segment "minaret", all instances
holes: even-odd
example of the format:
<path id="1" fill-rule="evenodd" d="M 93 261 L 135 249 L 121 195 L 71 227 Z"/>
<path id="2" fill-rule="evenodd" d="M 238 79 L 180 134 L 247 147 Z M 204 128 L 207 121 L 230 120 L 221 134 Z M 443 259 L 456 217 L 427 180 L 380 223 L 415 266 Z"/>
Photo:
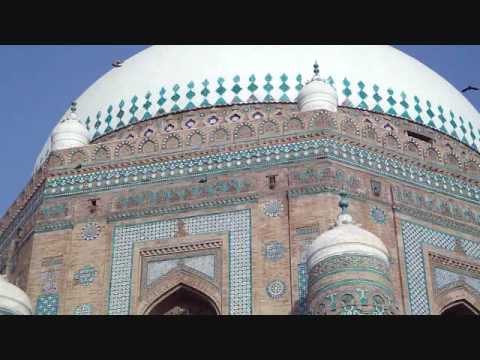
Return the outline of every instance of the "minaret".
<path id="1" fill-rule="evenodd" d="M 338 102 L 338 97 L 336 89 L 319 76 L 319 66 L 317 62 L 315 62 L 314 69 L 314 76 L 311 81 L 307 82 L 306 84 L 300 92 L 297 99 L 298 107 L 301 112 L 324 110 L 331 112 L 337 112 Z"/>
<path id="2" fill-rule="evenodd" d="M 78 119 L 76 114 L 77 104 L 73 102 L 70 109 L 70 113 L 57 125 L 52 134 L 52 146 L 51 150 L 54 151 L 72 148 L 85 146 L 89 144 L 89 133 L 85 125 Z"/>
<path id="3" fill-rule="evenodd" d="M 397 313 L 396 303 L 390 276 L 390 267 L 388 250 L 379 238 L 355 224 L 347 211 L 349 206 L 345 193 L 341 193 L 341 199 L 339 204 L 341 211 L 333 228 L 320 235 L 312 244 L 309 250 L 307 261 L 308 281 L 307 310 L 310 314 L 317 315 L 388 315 Z"/>

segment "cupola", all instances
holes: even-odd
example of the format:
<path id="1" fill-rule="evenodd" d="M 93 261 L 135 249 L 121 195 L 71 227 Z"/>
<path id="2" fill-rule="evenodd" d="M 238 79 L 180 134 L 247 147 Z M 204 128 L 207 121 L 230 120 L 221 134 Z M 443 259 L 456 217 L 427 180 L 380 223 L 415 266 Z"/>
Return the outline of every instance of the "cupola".
<path id="1" fill-rule="evenodd" d="M 347 195 L 342 193 L 340 204 L 341 212 L 333 228 L 320 235 L 312 244 L 309 250 L 307 260 L 308 283 L 307 307 L 310 314 L 317 315 L 385 315 L 397 313 L 396 303 L 390 276 L 390 268 L 389 253 L 382 241 L 378 237 L 355 224 L 351 215 L 347 213 L 349 204 L 346 198 Z"/>
<path id="2" fill-rule="evenodd" d="M 301 112 L 324 110 L 331 112 L 337 112 L 338 102 L 337 90 L 325 80 L 319 76 L 319 66 L 317 61 L 314 66 L 314 76 L 311 81 L 307 82 L 300 92 L 297 99 L 298 107 Z"/>
<path id="3" fill-rule="evenodd" d="M 69 114 L 57 125 L 52 134 L 52 151 L 54 151 L 72 148 L 85 146 L 89 144 L 89 134 L 85 125 L 77 118 L 76 111 L 76 103 L 74 102 L 71 106 Z"/>

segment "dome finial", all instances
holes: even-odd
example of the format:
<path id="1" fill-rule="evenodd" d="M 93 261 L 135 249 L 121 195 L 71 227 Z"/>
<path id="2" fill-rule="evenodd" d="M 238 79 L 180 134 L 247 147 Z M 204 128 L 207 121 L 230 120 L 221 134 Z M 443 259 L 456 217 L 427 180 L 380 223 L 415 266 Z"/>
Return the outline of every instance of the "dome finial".
<path id="1" fill-rule="evenodd" d="M 341 207 L 341 212 L 338 217 L 336 222 L 336 226 L 346 225 L 351 224 L 353 224 L 353 220 L 352 215 L 348 214 L 349 202 L 347 198 L 348 195 L 346 191 L 342 189 L 339 194 L 341 198 L 339 204 L 340 209 Z"/>
<path id="2" fill-rule="evenodd" d="M 341 208 L 341 214 L 346 216 L 349 205 L 349 203 L 347 199 L 347 193 L 343 190 L 342 190 L 339 195 L 340 195 L 341 199 L 339 203 L 339 207 Z"/>
<path id="3" fill-rule="evenodd" d="M 314 64 L 314 78 L 318 78 L 319 76 L 319 67 L 317 59 Z"/>
<path id="4" fill-rule="evenodd" d="M 75 113 L 77 109 L 77 102 L 75 101 L 74 100 L 71 104 L 71 105 L 70 109 L 71 113 Z"/>
<path id="5" fill-rule="evenodd" d="M 337 92 L 335 88 L 325 80 L 321 78 L 318 61 L 316 60 L 313 66 L 314 75 L 305 85 L 301 90 L 297 98 L 297 104 L 300 112 L 316 111 L 323 110 L 335 113 L 337 112 L 338 100 Z"/>

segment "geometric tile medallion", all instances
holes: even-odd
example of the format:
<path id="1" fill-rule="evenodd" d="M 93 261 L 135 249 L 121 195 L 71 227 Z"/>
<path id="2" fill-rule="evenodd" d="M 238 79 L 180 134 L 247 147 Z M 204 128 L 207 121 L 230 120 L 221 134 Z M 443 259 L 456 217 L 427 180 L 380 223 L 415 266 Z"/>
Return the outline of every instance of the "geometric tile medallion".
<path id="1" fill-rule="evenodd" d="M 92 241 L 90 240 L 95 240 L 100 235 L 101 229 L 99 225 L 95 223 L 88 223 L 83 227 L 82 231 L 81 236 L 83 240 Z"/>
<path id="2" fill-rule="evenodd" d="M 284 207 L 281 201 L 277 200 L 271 200 L 264 204 L 264 212 L 266 216 L 273 217 L 279 217 L 282 213 L 284 209 Z"/>
<path id="3" fill-rule="evenodd" d="M 130 225 L 117 225 L 114 230 L 113 237 L 112 264 L 108 310 L 109 315 L 128 315 L 130 308 L 132 273 L 133 244 L 148 241 L 158 241 L 172 239 L 178 230 L 177 222 L 181 220 L 188 234 L 195 235 L 202 235 L 224 233 L 228 233 L 229 241 L 229 264 L 228 268 L 229 274 L 229 297 L 230 315 L 247 315 L 252 313 L 251 256 L 251 213 L 249 209 L 239 211 L 205 215 L 173 220 L 160 221 Z"/>
<path id="4" fill-rule="evenodd" d="M 269 282 L 266 288 L 266 291 L 269 297 L 275 300 L 279 299 L 285 294 L 286 290 L 286 286 L 284 282 L 280 280 L 274 280 L 270 282 Z"/>
<path id="5" fill-rule="evenodd" d="M 416 315 L 429 315 L 431 312 L 430 303 L 428 298 L 425 267 L 423 253 L 424 246 L 427 245 L 454 252 L 456 241 L 461 245 L 466 255 L 480 261 L 480 243 L 468 240 L 462 239 L 446 233 L 436 231 L 424 226 L 406 221 L 401 221 L 402 234 L 402 238 L 404 245 L 404 250 L 407 284 L 411 314 Z"/>
<path id="6" fill-rule="evenodd" d="M 375 207 L 371 209 L 370 216 L 373 221 L 378 224 L 385 224 L 387 219 L 386 216 L 385 212 L 384 210 L 377 207 Z"/>

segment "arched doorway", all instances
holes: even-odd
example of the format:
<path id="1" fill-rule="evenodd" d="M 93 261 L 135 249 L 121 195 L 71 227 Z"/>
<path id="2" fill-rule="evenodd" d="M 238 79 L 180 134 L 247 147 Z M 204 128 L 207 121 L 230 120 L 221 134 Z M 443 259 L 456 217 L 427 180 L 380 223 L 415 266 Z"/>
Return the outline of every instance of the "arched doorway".
<path id="1" fill-rule="evenodd" d="M 166 296 L 153 306 L 147 314 L 152 315 L 202 315 L 206 316 L 213 315 L 218 315 L 218 311 L 215 305 L 207 296 L 192 288 L 184 285 L 180 285 L 173 290 Z"/>
<path id="2" fill-rule="evenodd" d="M 479 313 L 477 309 L 467 301 L 465 300 L 460 300 L 450 304 L 443 309 L 441 313 L 441 315 L 452 316 L 466 316 L 479 315 Z"/>

